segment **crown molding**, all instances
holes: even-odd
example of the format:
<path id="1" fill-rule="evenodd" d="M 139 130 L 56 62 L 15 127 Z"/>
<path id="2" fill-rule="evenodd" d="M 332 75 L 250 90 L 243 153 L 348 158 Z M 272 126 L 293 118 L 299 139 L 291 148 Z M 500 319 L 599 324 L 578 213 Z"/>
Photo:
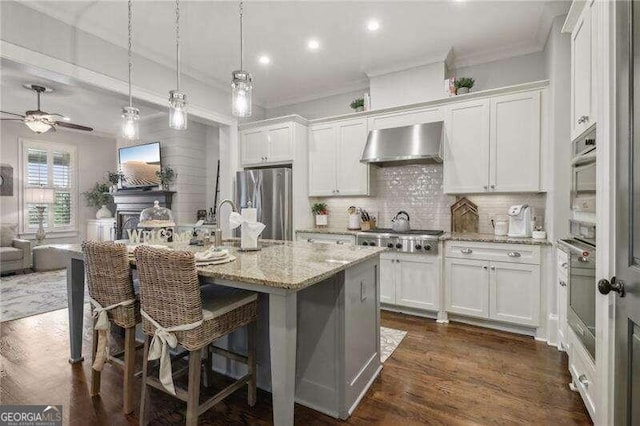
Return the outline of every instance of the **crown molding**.
<path id="1" fill-rule="evenodd" d="M 265 102 L 265 108 L 268 109 L 275 108 L 313 101 L 360 90 L 364 90 L 369 88 L 369 82 L 368 78 L 363 78 L 365 79 L 356 80 L 341 86 L 338 88 L 330 90 L 325 90 L 302 96 L 292 96 L 269 102 Z"/>
<path id="2" fill-rule="evenodd" d="M 561 31 L 563 33 L 568 33 L 570 34 L 573 30 L 578 20 L 578 19 L 587 3 L 587 0 L 574 0 L 572 2 Z"/>

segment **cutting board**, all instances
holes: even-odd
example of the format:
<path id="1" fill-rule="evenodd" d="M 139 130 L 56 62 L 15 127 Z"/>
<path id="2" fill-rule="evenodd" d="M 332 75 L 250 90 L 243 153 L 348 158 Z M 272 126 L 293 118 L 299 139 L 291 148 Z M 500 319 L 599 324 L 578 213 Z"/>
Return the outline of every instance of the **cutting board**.
<path id="1" fill-rule="evenodd" d="M 469 201 L 466 197 L 462 197 L 451 206 L 451 214 L 452 218 L 451 225 L 451 232 L 456 233 L 478 233 L 479 225 L 479 218 L 477 206 L 473 202 Z"/>

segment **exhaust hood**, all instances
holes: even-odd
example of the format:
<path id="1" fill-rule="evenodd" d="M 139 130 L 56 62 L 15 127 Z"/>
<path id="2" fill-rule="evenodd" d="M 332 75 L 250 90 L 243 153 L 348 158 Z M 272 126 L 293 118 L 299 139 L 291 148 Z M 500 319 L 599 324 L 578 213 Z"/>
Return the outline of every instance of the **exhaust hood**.
<path id="1" fill-rule="evenodd" d="M 407 164 L 432 163 L 442 163 L 441 143 L 443 127 L 443 121 L 434 122 L 395 128 L 375 130 L 369 132 L 361 160 L 362 163 L 369 163 L 381 166 L 387 166 Z"/>

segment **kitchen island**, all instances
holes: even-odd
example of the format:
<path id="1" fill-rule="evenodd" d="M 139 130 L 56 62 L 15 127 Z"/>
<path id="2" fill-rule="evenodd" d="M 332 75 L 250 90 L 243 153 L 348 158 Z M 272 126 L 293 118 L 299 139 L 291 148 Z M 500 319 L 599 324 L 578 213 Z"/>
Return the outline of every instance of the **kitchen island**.
<path id="1" fill-rule="evenodd" d="M 258 386 L 272 392 L 274 425 L 293 425 L 294 401 L 344 420 L 349 416 L 380 371 L 379 256 L 384 249 L 367 247 L 333 246 L 303 242 L 263 242 L 263 249 L 256 252 L 240 252 L 236 242 L 226 242 L 226 247 L 237 259 L 231 263 L 197 267 L 202 283 L 250 290 L 260 293 L 258 332 Z M 80 244 L 52 246 L 68 255 L 68 296 L 71 363 L 81 362 L 84 294 L 84 262 Z M 239 350 L 244 343 L 244 330 L 238 330 L 238 335 L 220 339 L 217 346 Z M 217 370 L 236 377 L 242 374 L 240 365 L 226 362 L 214 364 Z M 203 248 L 187 247 L 193 252 Z"/>

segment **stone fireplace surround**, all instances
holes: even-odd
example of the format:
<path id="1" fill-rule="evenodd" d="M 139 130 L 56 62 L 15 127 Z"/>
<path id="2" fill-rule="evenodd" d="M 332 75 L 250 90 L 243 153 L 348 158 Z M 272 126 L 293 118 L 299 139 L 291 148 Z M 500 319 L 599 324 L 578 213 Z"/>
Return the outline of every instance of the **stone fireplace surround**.
<path id="1" fill-rule="evenodd" d="M 112 194 L 116 208 L 115 219 L 116 217 L 115 228 L 116 239 L 127 239 L 126 229 L 136 229 L 139 219 L 140 213 L 146 208 L 154 206 L 154 201 L 158 201 L 160 206 L 171 209 L 171 205 L 174 191 L 147 190 L 120 190 Z"/>

